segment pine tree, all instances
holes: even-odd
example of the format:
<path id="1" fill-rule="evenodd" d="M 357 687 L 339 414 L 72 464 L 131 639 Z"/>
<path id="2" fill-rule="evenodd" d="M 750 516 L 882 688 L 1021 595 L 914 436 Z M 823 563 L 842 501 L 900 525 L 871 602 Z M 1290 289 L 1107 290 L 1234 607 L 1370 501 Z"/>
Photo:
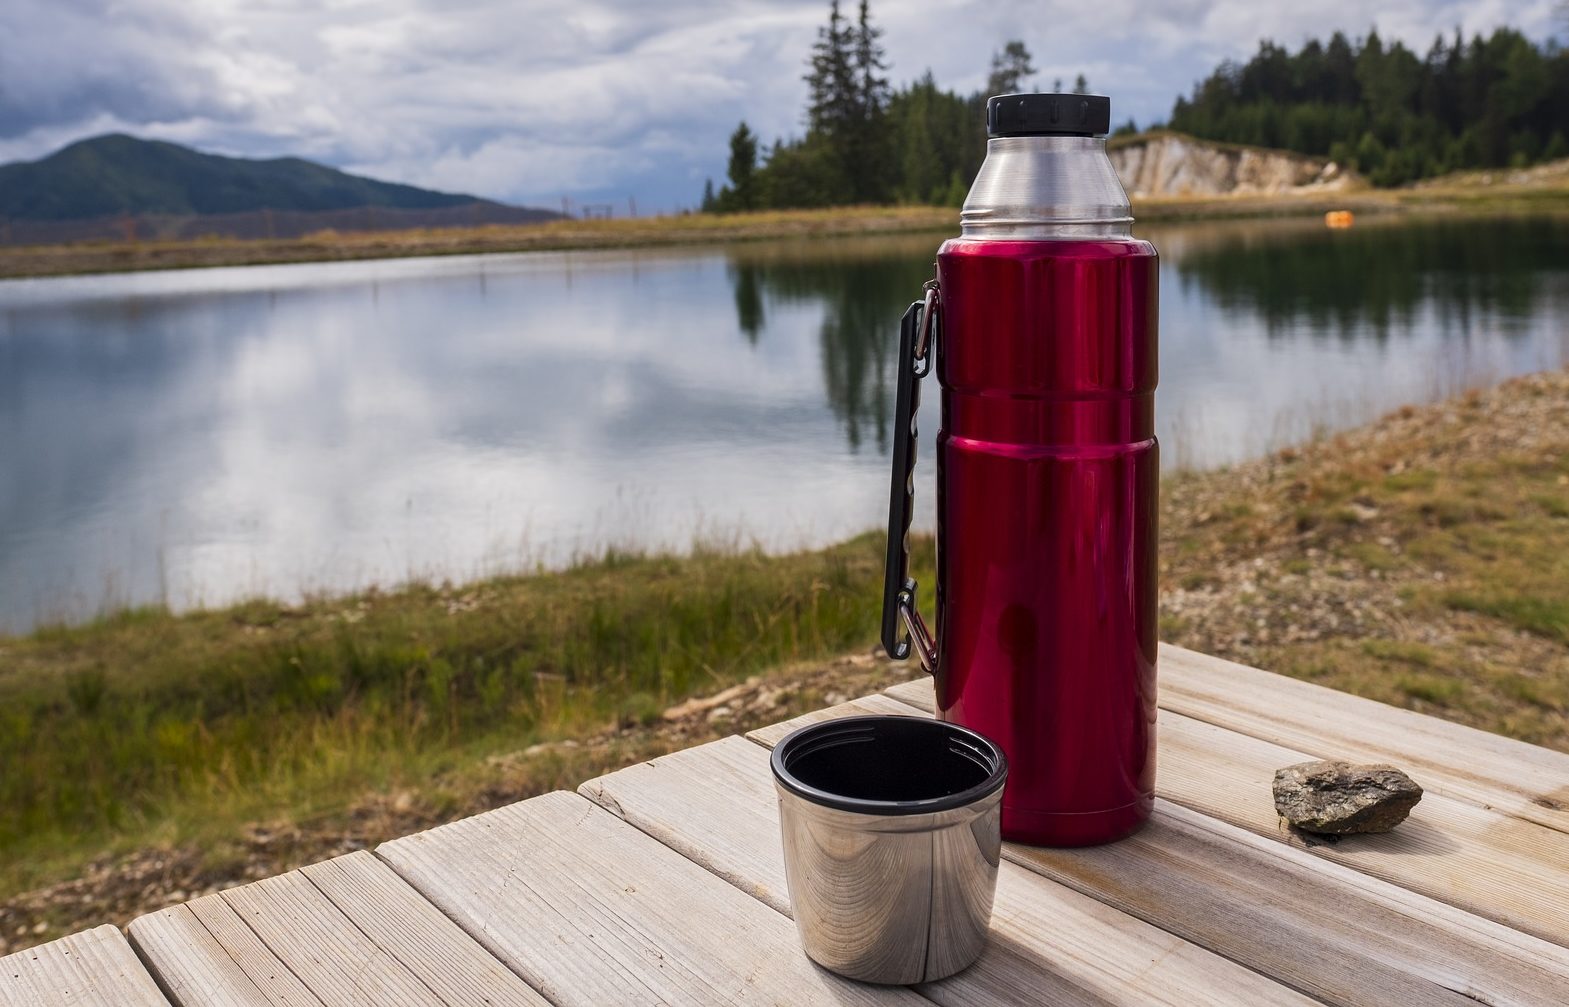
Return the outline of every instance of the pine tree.
<path id="1" fill-rule="evenodd" d="M 838 0 L 831 0 L 829 23 L 820 29 L 809 62 L 811 69 L 805 79 L 809 86 L 808 129 L 838 140 L 855 117 L 855 100 L 856 84 L 852 67 L 853 30 L 841 15 Z"/>
<path id="2" fill-rule="evenodd" d="M 1023 42 L 1016 39 L 1007 42 L 1001 52 L 994 53 L 986 89 L 987 96 L 1022 92 L 1027 80 L 1037 71 L 1031 64 L 1031 55 Z"/>
<path id="3" fill-rule="evenodd" d="M 1085 94 L 1089 93 L 1089 87 L 1084 73 L 1079 73 L 1074 80 L 1073 93 L 1080 94 Z"/>
<path id="4" fill-rule="evenodd" d="M 889 89 L 887 78 L 880 73 L 887 68 L 884 50 L 879 41 L 883 31 L 871 24 L 868 0 L 861 0 L 854 35 L 853 67 L 856 84 L 854 106 L 856 117 L 847 147 L 849 162 L 846 166 L 855 201 L 862 203 L 882 202 L 889 195 L 890 155 L 887 116 Z"/>
<path id="5" fill-rule="evenodd" d="M 813 152 L 806 160 L 828 170 L 814 172 L 812 205 L 830 205 L 853 200 L 854 188 L 848 168 L 851 157 L 849 151 L 859 117 L 857 96 L 858 84 L 853 64 L 854 30 L 841 15 L 838 0 L 831 0 L 828 24 L 820 29 L 809 61 L 810 71 L 806 78 L 809 87 L 808 134 L 802 146 Z"/>
<path id="6" fill-rule="evenodd" d="M 709 213 L 716 212 L 717 208 L 715 194 L 712 179 L 710 178 L 705 180 L 705 182 L 700 208 L 702 212 Z"/>
<path id="7" fill-rule="evenodd" d="M 863 119 L 869 121 L 881 115 L 886 109 L 889 93 L 888 79 L 878 74 L 887 69 L 886 54 L 880 42 L 883 30 L 871 24 L 868 0 L 861 0 L 855 34 L 854 66 L 858 79 L 857 101 Z"/>
<path id="8" fill-rule="evenodd" d="M 901 179 L 898 194 L 901 201 L 911 203 L 935 203 L 942 194 L 945 180 L 937 154 L 934 126 L 934 105 L 938 91 L 929 69 L 925 76 L 910 87 L 899 104 L 899 115 L 895 124 L 901 143 L 899 172 Z"/>
<path id="9" fill-rule="evenodd" d="M 757 139 L 743 120 L 730 138 L 730 156 L 728 172 L 736 209 L 749 210 L 756 208 L 754 179 L 757 159 Z"/>

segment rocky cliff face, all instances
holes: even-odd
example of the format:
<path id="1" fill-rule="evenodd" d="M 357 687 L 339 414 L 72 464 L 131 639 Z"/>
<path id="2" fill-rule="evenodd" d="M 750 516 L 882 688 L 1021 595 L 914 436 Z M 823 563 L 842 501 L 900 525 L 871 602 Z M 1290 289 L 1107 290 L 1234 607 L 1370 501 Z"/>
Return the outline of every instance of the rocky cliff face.
<path id="1" fill-rule="evenodd" d="M 1159 132 L 1114 145 L 1109 150 L 1110 157 L 1130 197 L 1204 196 L 1335 191 L 1349 186 L 1357 180 L 1353 173 L 1329 161 L 1284 151 L 1215 144 L 1181 134 Z"/>

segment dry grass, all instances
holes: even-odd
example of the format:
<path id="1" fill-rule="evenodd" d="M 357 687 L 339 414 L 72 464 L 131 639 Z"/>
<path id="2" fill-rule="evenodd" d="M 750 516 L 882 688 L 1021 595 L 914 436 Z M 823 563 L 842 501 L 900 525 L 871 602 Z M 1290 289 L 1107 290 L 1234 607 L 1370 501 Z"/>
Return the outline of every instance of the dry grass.
<path id="1" fill-rule="evenodd" d="M 1431 407 L 1406 409 L 1368 427 L 1228 471 L 1184 476 L 1167 483 L 1163 639 L 1569 752 L 1569 371 L 1528 377 Z"/>
<path id="2" fill-rule="evenodd" d="M 857 207 L 730 214 L 698 214 L 602 220 L 562 220 L 543 224 L 342 233 L 323 232 L 296 239 L 234 239 L 226 238 L 133 242 L 90 242 L 43 246 L 0 247 L 0 277 L 37 276 L 183 268 L 530 251 L 621 248 L 702 244 L 794 237 L 827 237 L 952 230 L 957 227 L 957 209 L 915 206 L 911 207 Z"/>

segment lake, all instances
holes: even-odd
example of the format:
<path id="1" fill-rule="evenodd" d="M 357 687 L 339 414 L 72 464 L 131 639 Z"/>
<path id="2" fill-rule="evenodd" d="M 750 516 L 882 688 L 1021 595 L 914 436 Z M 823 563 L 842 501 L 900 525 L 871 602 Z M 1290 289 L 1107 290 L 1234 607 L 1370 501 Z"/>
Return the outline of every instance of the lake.
<path id="1" fill-rule="evenodd" d="M 461 579 L 564 564 L 611 548 L 684 550 L 696 542 L 786 548 L 827 543 L 884 524 L 898 316 L 930 273 L 938 235 L 614 252 L 534 253 L 0 281 L 0 632 L 156 601 L 181 609 L 262 595 L 284 598 L 420 579 Z M 1337 232 L 1316 221 L 1248 221 L 1136 227 L 1163 252 L 1159 433 L 1167 468 L 1220 466 L 1462 389 L 1569 362 L 1569 224 L 1547 220 L 1374 220 Z M 936 387 L 927 381 L 917 522 L 931 523 Z"/>

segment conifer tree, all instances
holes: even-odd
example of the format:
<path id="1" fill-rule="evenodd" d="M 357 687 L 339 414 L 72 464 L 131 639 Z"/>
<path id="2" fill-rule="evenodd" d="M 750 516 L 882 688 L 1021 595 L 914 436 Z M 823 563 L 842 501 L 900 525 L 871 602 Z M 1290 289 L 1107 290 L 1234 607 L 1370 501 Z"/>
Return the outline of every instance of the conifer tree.
<path id="1" fill-rule="evenodd" d="M 730 137 L 730 154 L 728 173 L 735 209 L 750 210 L 756 207 L 754 176 L 757 159 L 757 139 L 743 120 Z"/>
<path id="2" fill-rule="evenodd" d="M 831 0 L 829 22 L 821 27 L 809 61 L 810 71 L 805 78 L 809 86 L 808 129 L 832 140 L 841 139 L 854 119 L 856 83 L 852 66 L 853 30 L 841 14 L 838 0 Z"/>
<path id="3" fill-rule="evenodd" d="M 854 66 L 858 79 L 857 98 L 861 115 L 866 120 L 874 119 L 885 111 L 889 95 L 888 80 L 879 73 L 887 69 L 886 54 L 880 43 L 883 30 L 871 24 L 868 0 L 861 0 L 855 32 Z"/>
<path id="4" fill-rule="evenodd" d="M 856 99 L 857 83 L 853 65 L 854 29 L 843 17 L 837 0 L 831 0 L 829 23 L 820 29 L 809 61 L 810 71 L 806 78 L 809 87 L 808 132 L 803 144 L 804 166 L 819 169 L 809 186 L 814 192 L 812 199 L 815 205 L 829 205 L 847 202 L 853 198 L 853 187 L 848 166 L 851 156 L 849 150 L 858 116 Z"/>
<path id="5" fill-rule="evenodd" d="M 856 81 L 856 91 L 853 102 L 857 120 L 852 128 L 847 174 L 852 184 L 852 197 L 857 203 L 883 202 L 890 194 L 891 153 L 886 112 L 889 98 L 889 84 L 882 72 L 887 68 L 885 52 L 880 43 L 882 30 L 872 25 L 868 0 L 861 0 L 854 35 L 853 67 Z"/>
<path id="6" fill-rule="evenodd" d="M 993 54 L 990 73 L 986 87 L 986 96 L 1021 92 L 1028 81 L 1037 71 L 1031 64 L 1031 55 L 1022 40 L 1015 39 L 1007 42 L 1002 50 Z"/>

